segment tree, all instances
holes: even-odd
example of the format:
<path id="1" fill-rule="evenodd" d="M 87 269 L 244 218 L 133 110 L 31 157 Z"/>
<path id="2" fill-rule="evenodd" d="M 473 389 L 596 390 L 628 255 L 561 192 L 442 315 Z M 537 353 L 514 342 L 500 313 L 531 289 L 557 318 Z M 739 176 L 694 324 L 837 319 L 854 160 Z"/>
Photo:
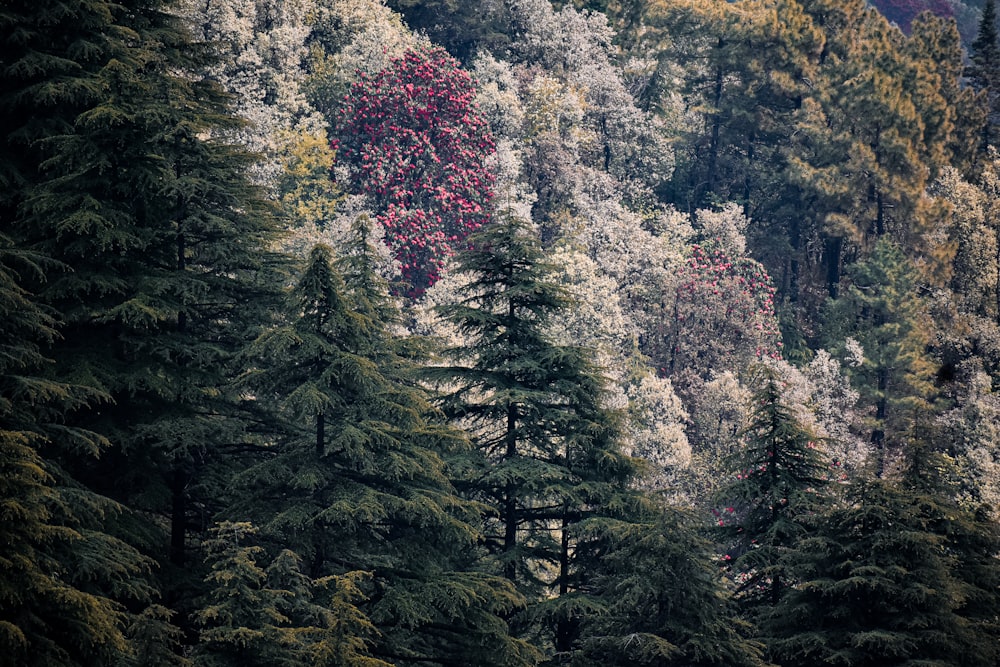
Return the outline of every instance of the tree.
<path id="1" fill-rule="evenodd" d="M 400 262 L 411 295 L 418 295 L 438 279 L 444 262 L 461 244 L 467 235 L 488 220 L 487 206 L 492 197 L 493 175 L 485 161 L 494 150 L 493 140 L 473 103 L 475 92 L 470 76 L 440 47 L 410 51 L 373 77 L 364 76 L 353 85 L 341 108 L 333 144 L 340 163 L 346 165 L 350 189 L 369 195 L 380 223 L 387 229 L 387 239 Z"/>
<path id="2" fill-rule="evenodd" d="M 971 63 L 965 72 L 973 89 L 982 95 L 982 102 L 988 111 L 987 121 L 983 128 L 980 149 L 985 151 L 988 146 L 997 144 L 996 130 L 997 126 L 998 100 L 1000 93 L 1000 36 L 998 36 L 996 5 L 995 0 L 985 0 L 976 38 L 969 46 Z"/>
<path id="3" fill-rule="evenodd" d="M 851 284 L 842 298 L 831 302 L 826 331 L 856 337 L 864 355 L 864 361 L 853 370 L 852 375 L 864 400 L 875 409 L 870 440 L 879 452 L 882 467 L 885 463 L 885 447 L 887 434 L 898 441 L 907 430 L 907 419 L 915 416 L 920 408 L 926 408 L 934 390 L 931 385 L 932 363 L 926 352 L 927 323 L 923 319 L 925 311 L 919 298 L 912 298 L 918 286 L 915 273 L 897 245 L 883 239 L 877 244 L 870 259 L 850 267 Z M 839 328 L 846 323 L 847 329 Z"/>
<path id="4" fill-rule="evenodd" d="M 252 516 L 267 539 L 292 551 L 305 562 L 304 571 L 312 580 L 348 584 L 360 595 L 336 597 L 340 615 L 372 626 L 363 634 L 337 640 L 370 657 L 388 661 L 406 658 L 439 665 L 455 659 L 477 664 L 529 664 L 531 648 L 509 637 L 502 616 L 521 606 L 521 599 L 506 581 L 475 570 L 479 507 L 458 498 L 448 478 L 447 458 L 464 447 L 463 435 L 441 423 L 424 389 L 415 382 L 416 342 L 396 337 L 398 314 L 385 283 L 373 271 L 375 253 L 366 218 L 358 218 L 350 244 L 335 263 L 329 247 L 316 246 L 289 299 L 289 321 L 262 334 L 246 352 L 249 370 L 243 381 L 269 426 L 270 440 L 250 460 L 238 479 L 239 488 L 256 491 L 239 494 L 229 512 L 237 516 Z"/>
<path id="5" fill-rule="evenodd" d="M 811 535 L 800 543 L 799 581 L 762 625 L 762 636 L 768 645 L 770 656 L 780 664 L 820 664 L 825 662 L 860 667 L 887 665 L 940 664 L 985 667 L 996 663 L 995 646 L 975 639 L 995 621 L 995 611 L 984 613 L 980 604 L 996 605 L 996 589 L 988 590 L 997 577 L 995 550 L 996 527 L 955 506 L 937 491 L 915 482 L 913 476 L 900 482 L 862 476 L 847 487 L 845 497 L 828 512 L 810 519 Z M 986 587 L 968 588 L 973 576 L 983 577 Z"/>
<path id="6" fill-rule="evenodd" d="M 775 369 L 763 365 L 759 370 L 748 424 L 741 434 L 746 446 L 730 458 L 730 471 L 736 478 L 717 492 L 722 506 L 714 511 L 738 589 L 740 600 L 745 608 L 776 605 L 794 582 L 788 571 L 788 557 L 807 530 L 798 519 L 821 508 L 823 488 L 829 480 L 829 465 L 821 452 L 818 436 L 799 420 L 786 403 Z"/>
<path id="7" fill-rule="evenodd" d="M 880 239 L 868 260 L 853 265 L 848 274 L 851 282 L 841 298 L 830 302 L 824 330 L 831 341 L 852 337 L 860 344 L 864 356 L 863 363 L 848 370 L 863 400 L 873 412 L 870 422 L 870 441 L 876 452 L 878 469 L 883 472 L 904 454 L 905 444 L 915 431 L 917 420 L 929 410 L 936 391 L 932 381 L 937 368 L 928 352 L 928 337 L 930 330 L 925 308 L 917 292 L 917 275 L 898 246 L 887 239 Z"/>
<path id="8" fill-rule="evenodd" d="M 503 3 L 475 1 L 460 2 L 456 0 L 392 0 L 388 5 L 400 12 L 412 30 L 427 33 L 434 43 L 443 45 L 456 57 L 466 63 L 478 51 L 501 52 L 510 45 L 510 9 Z"/>
<path id="9" fill-rule="evenodd" d="M 696 386 L 709 378 L 712 369 L 729 366 L 741 371 L 757 360 L 779 355 L 782 343 L 774 310 L 774 289 L 766 272 L 758 262 L 748 257 L 734 257 L 716 242 L 711 241 L 693 245 L 687 262 L 678 275 L 669 313 L 665 313 L 663 350 L 653 358 L 684 391 Z"/>
<path id="10" fill-rule="evenodd" d="M 627 665 L 721 667 L 725 665 L 748 667 L 762 665 L 762 645 L 748 637 L 752 629 L 739 615 L 723 583 L 709 543 L 699 531 L 698 521 L 689 513 L 667 506 L 644 521 L 615 532 L 615 544 L 606 557 L 608 573 L 600 578 L 607 612 L 589 619 L 584 641 L 574 657 L 573 665 Z"/>
<path id="11" fill-rule="evenodd" d="M 630 521 L 630 514 L 643 504 L 630 486 L 637 472 L 636 463 L 620 452 L 617 415 L 603 406 L 604 381 L 582 347 L 554 344 L 545 333 L 548 320 L 568 305 L 564 292 L 551 281 L 552 269 L 544 260 L 541 246 L 528 223 L 508 213 L 470 238 L 471 247 L 458 256 L 456 271 L 469 279 L 457 303 L 441 306 L 441 314 L 466 336 L 463 343 L 447 351 L 453 365 L 430 368 L 431 378 L 444 384 L 443 410 L 471 432 L 477 455 L 470 460 L 463 486 L 474 499 L 487 505 L 493 512 L 483 535 L 498 570 L 530 599 L 528 617 L 538 619 L 537 631 L 548 649 L 563 657 L 576 644 L 583 620 L 599 604 L 592 595 L 592 580 L 601 570 L 600 559 L 610 527 Z"/>
<path id="12" fill-rule="evenodd" d="M 0 638 L 5 648 L 0 665 L 20 666 L 109 664 L 126 656 L 131 648 L 124 629 L 129 617 L 122 602 L 148 603 L 148 592 L 141 581 L 151 562 L 100 530 L 105 527 L 91 519 L 92 513 L 118 514 L 121 507 L 74 485 L 56 464 L 44 458 L 43 453 L 71 441 L 104 444 L 98 435 L 64 427 L 61 421 L 68 410 L 100 398 L 86 387 L 75 386 L 46 377 L 45 367 L 52 362 L 41 352 L 57 335 L 57 321 L 20 285 L 29 275 L 53 269 L 46 258 L 12 247 L 9 238 L 0 234 L 0 385 L 0 538 L 5 546 L 0 556 Z M 107 587 L 107 581 L 115 577 L 136 578 L 136 582 Z"/>
<path id="13" fill-rule="evenodd" d="M 275 234 L 264 204 L 244 179 L 249 157 L 212 138 L 235 123 L 217 86 L 200 77 L 204 54 L 186 35 L 177 16 L 158 2 L 96 3 L 69 6 L 16 3 L 4 16 L 2 117 L 5 191 L 0 211 L 15 246 L 40 256 L 42 271 L 24 274 L 23 285 L 55 320 L 59 336 L 45 342 L 44 354 L 53 360 L 43 375 L 52 382 L 81 388 L 89 398 L 70 402 L 57 420 L 59 437 L 49 437 L 43 450 L 47 468 L 71 501 L 58 507 L 81 539 L 60 549 L 57 559 L 94 593 L 141 608 L 178 569 L 154 569 L 136 550 L 179 566 L 186 560 L 193 496 L 210 508 L 217 490 L 201 484 L 222 466 L 222 447 L 240 440 L 234 397 L 224 391 L 232 353 L 244 335 L 243 327 L 263 320 L 272 258 L 263 250 Z M 183 594 L 171 584 L 168 605 L 184 608 Z"/>
<path id="14" fill-rule="evenodd" d="M 247 543 L 256 531 L 251 524 L 224 522 L 215 527 L 213 536 L 206 545 L 211 571 L 207 579 L 209 586 L 206 603 L 197 613 L 197 619 L 203 626 L 194 665 L 273 665 L 294 664 L 294 646 L 285 646 L 280 639 L 280 626 L 288 624 L 288 619 L 280 612 L 281 600 L 288 592 L 267 587 L 267 572 L 258 564 L 263 552 L 262 547 Z"/>

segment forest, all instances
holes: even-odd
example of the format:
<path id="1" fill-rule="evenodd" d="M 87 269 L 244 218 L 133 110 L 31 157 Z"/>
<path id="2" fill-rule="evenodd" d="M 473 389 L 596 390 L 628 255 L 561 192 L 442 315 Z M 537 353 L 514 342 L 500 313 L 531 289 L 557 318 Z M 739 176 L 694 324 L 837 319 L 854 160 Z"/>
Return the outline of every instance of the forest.
<path id="1" fill-rule="evenodd" d="M 997 667 L 1000 662 L 1000 43 L 995 0 L 0 0 L 0 667 L 520 667 Z"/>

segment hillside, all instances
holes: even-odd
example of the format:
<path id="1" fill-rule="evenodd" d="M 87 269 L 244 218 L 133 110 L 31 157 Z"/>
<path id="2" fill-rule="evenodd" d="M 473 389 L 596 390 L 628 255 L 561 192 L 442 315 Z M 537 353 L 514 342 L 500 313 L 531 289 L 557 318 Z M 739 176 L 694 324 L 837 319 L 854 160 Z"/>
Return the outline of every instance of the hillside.
<path id="1" fill-rule="evenodd" d="M 801 665 L 994 667 L 1000 660 L 1000 188 L 1000 46 L 994 1 L 812 0 L 260 0 L 35 1 L 0 9 L 0 305 L 0 666 L 513 666 L 797 667 Z"/>

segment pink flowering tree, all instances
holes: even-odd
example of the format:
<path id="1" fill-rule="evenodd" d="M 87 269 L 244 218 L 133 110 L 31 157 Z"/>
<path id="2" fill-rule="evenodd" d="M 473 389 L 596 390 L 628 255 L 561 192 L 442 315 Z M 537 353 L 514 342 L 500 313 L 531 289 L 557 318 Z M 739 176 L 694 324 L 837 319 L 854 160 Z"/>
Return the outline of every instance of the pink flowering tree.
<path id="1" fill-rule="evenodd" d="M 460 246 L 469 233 L 488 221 L 495 177 L 486 161 L 496 148 L 486 123 L 474 104 L 475 88 L 470 75 L 440 46 L 410 51 L 373 76 L 361 75 L 344 100 L 333 145 L 339 163 L 346 166 L 350 190 L 368 195 L 378 220 L 385 228 L 387 241 L 401 264 L 409 296 L 419 296 L 440 277 L 445 260 Z"/>
<path id="2" fill-rule="evenodd" d="M 747 257 L 733 258 L 717 244 L 709 242 L 691 247 L 688 259 L 678 274 L 672 296 L 672 304 L 668 299 L 664 335 L 662 370 L 684 386 L 709 377 L 712 370 L 745 368 L 756 360 L 781 357 L 780 331 L 774 308 L 774 289 L 769 276 L 761 264 Z"/>

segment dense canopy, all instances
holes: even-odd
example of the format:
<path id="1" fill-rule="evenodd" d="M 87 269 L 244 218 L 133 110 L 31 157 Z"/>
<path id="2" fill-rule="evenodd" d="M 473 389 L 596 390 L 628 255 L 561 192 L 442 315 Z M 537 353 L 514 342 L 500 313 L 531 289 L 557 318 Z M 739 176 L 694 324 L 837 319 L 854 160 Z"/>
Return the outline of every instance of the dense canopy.
<path id="1" fill-rule="evenodd" d="M 996 667 L 1000 637 L 1000 42 L 995 0 L 218 0 L 6 0 L 0 17 L 0 666 L 608 666 L 711 667 L 886 666 Z"/>

